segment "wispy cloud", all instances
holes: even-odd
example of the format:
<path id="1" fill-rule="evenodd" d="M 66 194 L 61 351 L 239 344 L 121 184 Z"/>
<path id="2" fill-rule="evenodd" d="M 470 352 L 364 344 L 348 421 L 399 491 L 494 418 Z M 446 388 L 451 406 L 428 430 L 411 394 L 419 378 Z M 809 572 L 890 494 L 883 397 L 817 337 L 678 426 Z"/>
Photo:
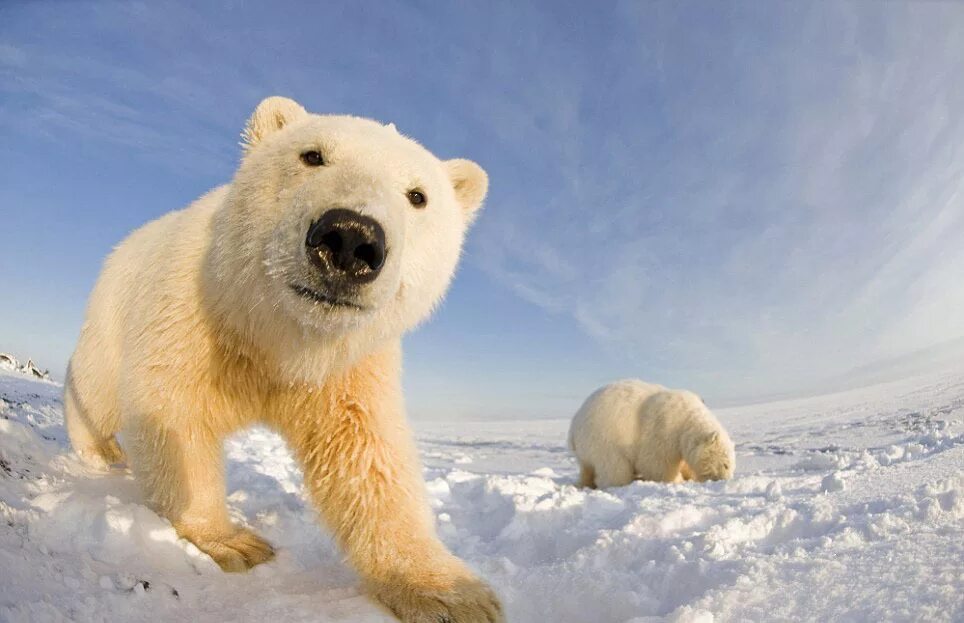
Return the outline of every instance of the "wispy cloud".
<path id="1" fill-rule="evenodd" d="M 964 202 L 960 192 L 964 181 L 964 83 L 954 77 L 964 75 L 964 7 L 938 4 L 840 3 L 802 6 L 782 4 L 764 14 L 727 7 L 710 16 L 719 28 L 694 39 L 694 13 L 683 10 L 640 15 L 608 45 L 629 47 L 613 58 L 625 71 L 582 74 L 567 66 L 564 76 L 582 89 L 571 96 L 583 113 L 547 130 L 566 141 L 553 160 L 564 186 L 543 195 L 541 206 L 502 210 L 487 232 L 480 264 L 526 299 L 554 311 L 564 310 L 609 348 L 638 362 L 641 368 L 711 384 L 726 394 L 798 387 L 863 364 L 964 334 Z M 640 99 L 627 94 L 653 66 L 658 75 Z M 619 117 L 624 95 L 639 107 L 636 119 Z M 600 89 L 615 103 L 589 110 Z M 535 192 L 519 200 L 537 201 Z"/>
<path id="2" fill-rule="evenodd" d="M 6 42 L 0 50 L 0 131 L 7 135 L 40 138 L 54 142 L 83 141 L 90 145 L 109 145 L 179 170 L 224 172 L 225 146 L 232 148 L 237 141 L 241 121 L 264 91 L 253 85 L 262 75 L 256 67 L 242 74 L 230 60 L 244 48 L 245 40 L 215 37 L 207 16 L 192 6 L 168 3 L 152 9 L 141 3 L 78 3 L 58 6 L 56 10 L 42 2 L 11 15 L 4 29 Z M 43 35 L 29 27 L 30 23 L 44 23 Z M 46 33 L 58 33 L 53 42 Z"/>

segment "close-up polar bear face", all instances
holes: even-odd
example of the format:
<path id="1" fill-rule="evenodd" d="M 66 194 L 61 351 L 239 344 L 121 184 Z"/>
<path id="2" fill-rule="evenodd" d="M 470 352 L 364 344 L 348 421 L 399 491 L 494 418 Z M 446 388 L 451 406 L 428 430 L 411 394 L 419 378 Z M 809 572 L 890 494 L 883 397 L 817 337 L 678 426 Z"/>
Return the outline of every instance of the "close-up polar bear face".
<path id="1" fill-rule="evenodd" d="M 310 114 L 292 100 L 275 97 L 262 101 L 248 123 L 244 136 L 246 153 L 233 182 L 223 214 L 219 214 L 215 226 L 215 271 L 222 275 L 220 287 L 235 290 L 235 307 L 263 317 L 249 320 L 263 325 L 281 321 L 277 314 L 309 331 L 329 336 L 362 331 L 371 336 L 399 335 L 425 318 L 442 297 L 454 273 L 466 231 L 487 190 L 487 174 L 476 164 L 467 160 L 442 161 L 391 126 L 356 117 Z"/>

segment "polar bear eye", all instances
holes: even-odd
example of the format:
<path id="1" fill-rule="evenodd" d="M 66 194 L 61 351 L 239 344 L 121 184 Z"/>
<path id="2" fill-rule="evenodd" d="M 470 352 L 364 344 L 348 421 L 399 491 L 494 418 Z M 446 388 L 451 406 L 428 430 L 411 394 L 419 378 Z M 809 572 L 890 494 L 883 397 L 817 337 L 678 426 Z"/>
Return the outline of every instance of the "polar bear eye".
<path id="1" fill-rule="evenodd" d="M 324 164 L 324 159 L 321 153 L 317 151 L 311 150 L 312 151 L 307 151 L 301 154 L 300 158 L 306 165 L 314 167 L 320 166 Z"/>
<path id="2" fill-rule="evenodd" d="M 424 193 L 418 190 L 412 190 L 407 193 L 407 196 L 411 204 L 416 207 L 424 207 L 427 201 Z"/>

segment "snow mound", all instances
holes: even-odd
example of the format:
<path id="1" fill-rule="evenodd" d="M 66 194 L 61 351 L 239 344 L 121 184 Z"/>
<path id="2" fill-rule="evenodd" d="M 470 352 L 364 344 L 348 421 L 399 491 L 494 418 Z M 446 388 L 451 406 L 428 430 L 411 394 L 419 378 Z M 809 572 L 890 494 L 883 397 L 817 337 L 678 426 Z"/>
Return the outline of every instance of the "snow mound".
<path id="1" fill-rule="evenodd" d="M 964 374 L 957 372 L 823 397 L 718 411 L 737 442 L 738 470 L 732 481 L 700 484 L 635 483 L 606 491 L 575 488 L 576 467 L 564 445 L 568 420 L 420 423 L 417 428 L 428 488 L 442 539 L 488 579 L 504 599 L 510 621 L 559 623 L 745 620 L 963 620 L 964 581 Z M 69 449 L 63 427 L 59 386 L 20 375 L 0 375 L 0 621 L 266 621 L 393 621 L 359 592 L 357 576 L 347 567 L 306 500 L 299 470 L 280 438 L 264 429 L 251 430 L 227 443 L 229 503 L 234 519 L 262 533 L 278 547 L 278 559 L 245 575 L 222 574 L 207 556 L 176 536 L 170 524 L 145 507 L 128 472 L 90 472 Z"/>
<path id="2" fill-rule="evenodd" d="M 31 358 L 25 363 L 21 363 L 12 355 L 6 353 L 0 352 L 0 370 L 10 372 L 20 373 L 35 378 L 43 380 L 50 380 L 49 370 L 42 370 L 35 365 Z"/>

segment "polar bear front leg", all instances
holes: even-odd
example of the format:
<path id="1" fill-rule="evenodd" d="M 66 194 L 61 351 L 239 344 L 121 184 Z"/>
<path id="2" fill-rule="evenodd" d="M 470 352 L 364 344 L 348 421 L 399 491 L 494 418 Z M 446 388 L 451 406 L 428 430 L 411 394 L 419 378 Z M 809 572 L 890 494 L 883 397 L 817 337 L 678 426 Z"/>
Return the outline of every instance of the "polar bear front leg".
<path id="1" fill-rule="evenodd" d="M 696 479 L 696 476 L 693 470 L 685 460 L 682 460 L 679 467 L 680 474 L 680 478 L 684 481 L 691 481 Z"/>
<path id="2" fill-rule="evenodd" d="M 274 554 L 271 545 L 251 531 L 233 524 L 227 514 L 222 445 L 222 440 L 205 427 L 182 423 L 178 427 L 157 418 L 148 417 L 134 421 L 125 429 L 132 469 L 145 494 L 148 505 L 171 522 L 180 536 L 190 541 L 207 554 L 225 571 L 240 572 L 273 558 Z"/>
<path id="3" fill-rule="evenodd" d="M 275 412 L 276 423 L 303 464 L 305 482 L 318 509 L 356 570 L 360 573 L 369 592 L 405 623 L 496 623 L 504 620 L 499 602 L 491 589 L 445 548 L 436 535 L 414 444 L 403 414 L 399 378 L 398 353 L 394 350 L 370 357 L 337 380 L 328 382 L 323 390 L 290 396 Z"/>

